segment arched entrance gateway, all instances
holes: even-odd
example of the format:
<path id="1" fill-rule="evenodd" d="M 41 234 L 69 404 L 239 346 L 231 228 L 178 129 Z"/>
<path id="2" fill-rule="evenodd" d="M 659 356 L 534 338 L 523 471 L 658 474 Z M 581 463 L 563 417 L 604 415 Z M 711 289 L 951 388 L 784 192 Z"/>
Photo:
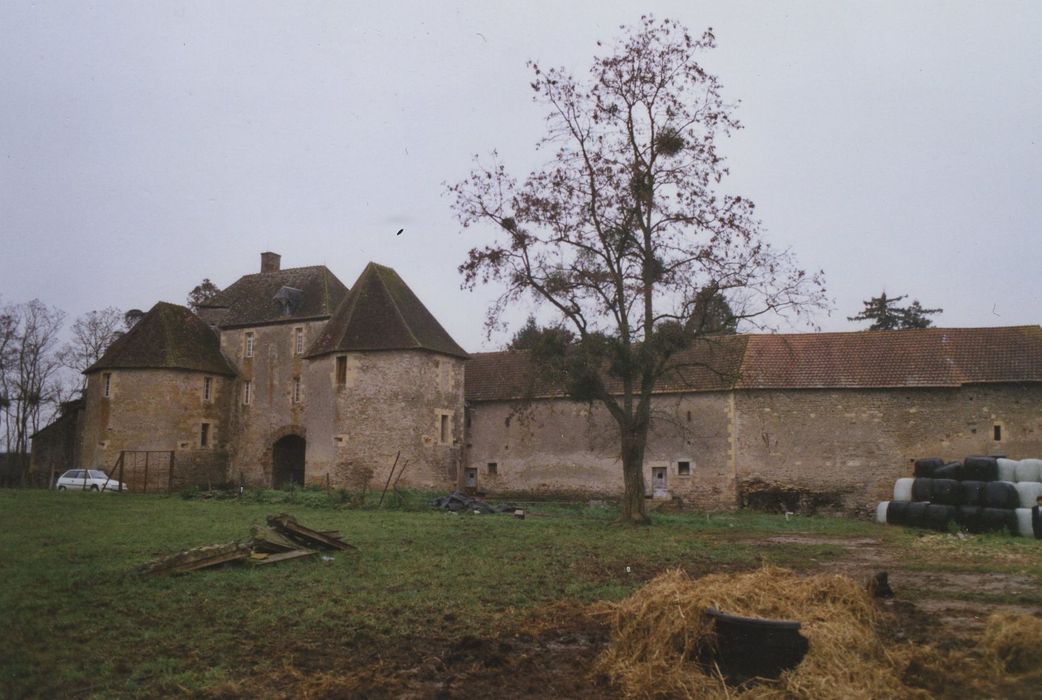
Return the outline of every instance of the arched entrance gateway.
<path id="1" fill-rule="evenodd" d="M 272 470 L 273 484 L 274 488 L 281 488 L 293 484 L 304 485 L 306 441 L 302 436 L 290 434 L 281 438 L 274 443 L 272 451 L 273 466 Z"/>

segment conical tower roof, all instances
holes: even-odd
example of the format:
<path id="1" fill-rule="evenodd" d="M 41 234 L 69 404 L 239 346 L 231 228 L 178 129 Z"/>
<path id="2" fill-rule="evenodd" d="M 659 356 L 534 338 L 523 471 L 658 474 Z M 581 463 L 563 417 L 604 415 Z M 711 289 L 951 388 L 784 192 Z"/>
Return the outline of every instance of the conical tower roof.
<path id="1" fill-rule="evenodd" d="M 464 358 L 468 355 L 451 337 L 393 269 L 370 262 L 331 317 L 321 335 L 312 346 L 309 353 L 311 357 L 340 352 L 419 349 Z"/>
<path id="2" fill-rule="evenodd" d="M 160 301 L 129 331 L 110 345 L 102 357 L 84 372 L 89 373 L 107 369 L 181 369 L 233 376 L 235 372 L 221 353 L 219 337 L 208 325 L 186 307 Z"/>

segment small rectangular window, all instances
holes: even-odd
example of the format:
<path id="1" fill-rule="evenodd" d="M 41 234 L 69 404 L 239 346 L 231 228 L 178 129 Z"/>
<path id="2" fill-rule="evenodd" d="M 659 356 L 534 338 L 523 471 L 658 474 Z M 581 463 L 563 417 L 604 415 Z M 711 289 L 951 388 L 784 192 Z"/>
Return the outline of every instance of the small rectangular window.
<path id="1" fill-rule="evenodd" d="M 337 385 L 342 386 L 346 385 L 347 373 L 347 356 L 336 356 L 335 380 Z"/>
<path id="2" fill-rule="evenodd" d="M 209 439 L 210 423 L 201 423 L 200 440 L 200 447 L 207 447 L 209 443 Z"/>
<path id="3" fill-rule="evenodd" d="M 111 373 L 103 373 L 103 396 L 107 398 L 111 396 L 111 380 L 112 376 Z"/>
<path id="4" fill-rule="evenodd" d="M 677 464 L 677 471 L 678 475 L 683 476 L 689 476 L 691 472 L 690 465 L 690 461 L 679 461 Z"/>
<path id="5" fill-rule="evenodd" d="M 447 444 L 449 441 L 449 416 L 446 414 L 440 414 L 439 421 L 439 441 L 443 444 Z"/>
<path id="6" fill-rule="evenodd" d="M 997 424 L 993 426 L 994 441 L 1002 441 L 1002 426 Z"/>
<path id="7" fill-rule="evenodd" d="M 252 381 L 247 380 L 243 382 L 242 398 L 242 402 L 245 406 L 251 404 L 252 400 Z"/>
<path id="8" fill-rule="evenodd" d="M 213 377 L 204 377 L 203 394 L 204 401 L 209 402 L 212 398 L 212 391 Z"/>
<path id="9" fill-rule="evenodd" d="M 488 462 L 487 465 L 487 471 L 488 475 L 497 475 L 498 471 L 498 463 L 494 462 Z"/>
<path id="10" fill-rule="evenodd" d="M 302 355 L 304 347 L 304 329 L 300 327 L 294 329 L 294 348 L 293 355 Z"/>
<path id="11" fill-rule="evenodd" d="M 245 332 L 245 357 L 250 358 L 254 356 L 254 332 Z"/>
<path id="12" fill-rule="evenodd" d="M 292 385 L 292 404 L 300 403 L 301 399 L 301 382 L 299 377 L 294 377 Z"/>

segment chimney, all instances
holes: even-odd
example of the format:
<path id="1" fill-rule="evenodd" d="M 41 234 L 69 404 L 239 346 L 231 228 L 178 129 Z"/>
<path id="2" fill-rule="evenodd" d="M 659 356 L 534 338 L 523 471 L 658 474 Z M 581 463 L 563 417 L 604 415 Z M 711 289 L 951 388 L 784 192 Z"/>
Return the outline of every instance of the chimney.
<path id="1" fill-rule="evenodd" d="M 261 273 L 276 272 L 280 270 L 280 255 L 272 252 L 261 252 Z"/>

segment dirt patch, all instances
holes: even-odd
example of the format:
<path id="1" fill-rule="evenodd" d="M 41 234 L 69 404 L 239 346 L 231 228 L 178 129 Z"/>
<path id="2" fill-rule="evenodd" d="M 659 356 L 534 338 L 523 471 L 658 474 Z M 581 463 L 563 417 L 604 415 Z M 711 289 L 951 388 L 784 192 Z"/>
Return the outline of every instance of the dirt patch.
<path id="1" fill-rule="evenodd" d="M 485 637 L 470 635 L 454 638 L 421 634 L 414 638 L 340 648 L 319 644 L 280 650 L 281 664 L 255 669 L 250 675 L 209 688 L 208 696 L 214 698 L 469 698 L 484 697 L 511 698 L 564 697 L 580 699 L 619 697 L 606 681 L 590 675 L 594 660 L 608 640 L 608 624 L 582 606 L 558 605 L 537 612 L 521 627 Z"/>

